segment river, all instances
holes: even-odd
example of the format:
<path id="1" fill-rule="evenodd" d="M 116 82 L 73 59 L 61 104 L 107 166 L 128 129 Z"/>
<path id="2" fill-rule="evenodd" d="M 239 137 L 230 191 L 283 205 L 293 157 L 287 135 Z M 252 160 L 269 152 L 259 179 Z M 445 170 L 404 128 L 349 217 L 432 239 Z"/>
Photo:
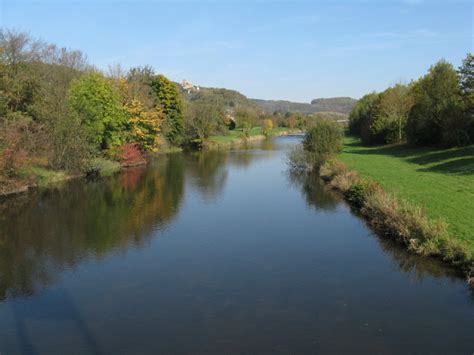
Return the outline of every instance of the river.
<path id="1" fill-rule="evenodd" d="M 171 154 L 157 159 L 147 166 L 130 169 L 94 181 L 72 180 L 48 189 L 38 189 L 4 201 L 0 206 L 0 354 L 234 354 L 358 353 L 397 354 L 472 354 L 474 350 L 474 294 L 455 271 L 433 260 L 412 255 L 396 244 L 373 234 L 362 219 L 355 214 L 338 195 L 328 190 L 318 179 L 287 172 L 284 151 L 298 141 L 298 137 L 280 137 L 237 150 Z"/>

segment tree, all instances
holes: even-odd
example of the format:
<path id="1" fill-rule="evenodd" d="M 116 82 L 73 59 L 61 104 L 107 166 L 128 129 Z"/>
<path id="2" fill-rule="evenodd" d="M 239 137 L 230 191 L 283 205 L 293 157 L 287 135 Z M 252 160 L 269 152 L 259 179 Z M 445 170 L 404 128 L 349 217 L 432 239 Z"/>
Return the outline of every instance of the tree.
<path id="1" fill-rule="evenodd" d="M 309 160 L 310 166 L 317 170 L 331 157 L 342 149 L 343 143 L 343 133 L 342 128 L 337 122 L 326 120 L 322 120 L 314 123 L 312 127 L 308 129 L 303 140 L 303 148 L 307 153 L 307 157 Z"/>
<path id="2" fill-rule="evenodd" d="M 252 129 L 256 124 L 257 120 L 257 113 L 252 109 L 248 107 L 242 106 L 236 110 L 236 118 L 238 126 L 241 128 L 243 133 L 245 137 L 249 137 Z"/>
<path id="3" fill-rule="evenodd" d="M 273 126 L 273 122 L 271 119 L 267 118 L 262 121 L 262 132 L 265 136 L 269 136 L 272 134 Z"/>
<path id="4" fill-rule="evenodd" d="M 371 125 L 370 124 L 370 129 L 374 136 L 380 135 L 385 143 L 401 142 L 404 138 L 406 133 L 406 124 L 412 105 L 413 100 L 410 94 L 409 89 L 406 85 L 398 84 L 393 87 L 386 89 L 380 96 L 377 112 Z"/>
<path id="5" fill-rule="evenodd" d="M 460 82 L 462 95 L 468 96 L 470 101 L 470 105 L 474 105 L 474 55 L 469 52 L 463 62 L 462 66 L 459 68 Z"/>
<path id="6" fill-rule="evenodd" d="M 33 40 L 28 33 L 5 29 L 0 29 L 0 96 L 1 100 L 0 105 L 0 109 L 3 116 L 6 117 L 11 113 L 20 111 L 24 116 L 32 116 L 31 111 L 31 106 L 37 92 L 38 86 L 38 78 L 31 65 L 31 61 L 35 56 L 39 42 Z"/>
<path id="7" fill-rule="evenodd" d="M 160 134 L 160 129 L 164 116 L 162 110 L 158 107 L 154 109 L 148 109 L 143 103 L 136 99 L 133 99 L 124 106 L 127 112 L 129 129 L 128 140 L 133 143 L 137 143 L 142 150 L 147 151 L 157 151 L 158 148 L 161 142 Z"/>
<path id="8" fill-rule="evenodd" d="M 87 132 L 82 124 L 80 119 L 76 113 L 70 111 L 67 116 L 62 116 L 49 126 L 48 130 L 50 141 L 49 165 L 54 169 L 62 169 L 70 171 L 80 171 L 84 169 L 88 160 L 92 157 L 93 147 L 88 141 Z"/>
<path id="9" fill-rule="evenodd" d="M 349 128 L 351 133 L 360 135 L 363 142 L 367 144 L 379 143 L 382 139 L 370 129 L 378 114 L 380 99 L 380 94 L 373 92 L 362 97 L 355 105 L 349 117 Z"/>
<path id="10" fill-rule="evenodd" d="M 461 93 L 464 107 L 464 111 L 468 128 L 470 139 L 472 141 L 474 141 L 474 54 L 469 53 L 463 61 L 462 65 L 459 69 L 460 80 L 461 86 Z"/>
<path id="11" fill-rule="evenodd" d="M 220 120 L 222 123 L 224 114 L 219 106 L 198 100 L 190 103 L 187 109 L 185 117 L 186 135 L 188 140 L 193 140 L 197 139 L 202 141 L 207 138 L 218 129 Z"/>
<path id="12" fill-rule="evenodd" d="M 127 120 L 126 125 L 126 141 L 135 145 L 143 151 L 157 151 L 161 142 L 161 127 L 164 120 L 164 115 L 163 111 L 150 94 L 150 88 L 145 82 L 137 81 L 131 81 L 123 77 L 115 81 L 116 85 L 119 89 L 122 102 L 126 115 Z"/>
<path id="13" fill-rule="evenodd" d="M 179 91 L 176 85 L 165 77 L 164 75 L 153 76 L 150 85 L 165 115 L 165 119 L 163 129 L 164 134 L 170 143 L 179 145 L 183 143 L 184 139 L 184 123 L 183 106 Z"/>
<path id="14" fill-rule="evenodd" d="M 82 76 L 71 84 L 68 97 L 68 102 L 72 111 L 78 115 L 82 124 L 86 127 L 90 140 L 95 144 L 97 148 L 106 149 L 119 146 L 125 141 L 124 132 L 126 121 L 126 113 L 121 102 L 119 93 L 113 86 L 110 81 L 97 72 L 91 72 Z"/>
<path id="15" fill-rule="evenodd" d="M 419 145 L 429 145 L 440 144 L 453 145 L 457 139 L 461 139 L 464 134 L 462 128 L 462 119 L 460 116 L 460 84 L 458 75 L 451 64 L 443 60 L 431 67 L 428 73 L 417 82 L 412 85 L 411 95 L 413 95 L 414 105 L 409 115 L 407 123 L 407 133 L 409 142 Z"/>

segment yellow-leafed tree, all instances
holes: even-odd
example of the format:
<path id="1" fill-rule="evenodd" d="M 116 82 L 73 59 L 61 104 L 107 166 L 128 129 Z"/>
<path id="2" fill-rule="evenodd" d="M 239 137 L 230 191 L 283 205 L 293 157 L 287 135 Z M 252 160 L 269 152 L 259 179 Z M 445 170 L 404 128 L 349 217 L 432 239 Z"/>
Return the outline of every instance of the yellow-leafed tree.
<path id="1" fill-rule="evenodd" d="M 128 141 L 131 143 L 135 143 L 144 151 L 157 151 L 162 141 L 161 136 L 161 126 L 165 116 L 163 110 L 157 105 L 155 105 L 154 101 L 148 97 L 146 88 L 141 87 L 141 83 L 129 83 L 126 79 L 122 78 L 118 80 L 118 86 L 122 94 L 123 104 L 128 117 L 127 121 L 129 134 Z"/>

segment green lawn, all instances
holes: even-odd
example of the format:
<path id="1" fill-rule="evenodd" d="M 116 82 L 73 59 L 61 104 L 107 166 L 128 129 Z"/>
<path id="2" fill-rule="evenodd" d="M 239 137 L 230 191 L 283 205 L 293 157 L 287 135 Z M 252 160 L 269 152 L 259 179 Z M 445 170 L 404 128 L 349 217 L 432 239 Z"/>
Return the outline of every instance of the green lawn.
<path id="1" fill-rule="evenodd" d="M 449 223 L 449 229 L 452 235 L 459 239 L 470 251 L 474 256 L 474 145 L 466 147 L 440 150 L 432 148 L 414 148 L 403 145 L 368 147 L 362 146 L 357 138 L 347 137 L 345 141 L 344 149 L 339 158 L 353 170 L 363 177 L 371 178 L 379 183 L 388 191 L 394 193 L 399 197 L 424 207 L 428 216 L 433 217 L 440 217 Z"/>
<path id="2" fill-rule="evenodd" d="M 226 143 L 234 141 L 239 140 L 244 137 L 242 130 L 243 129 L 237 129 L 229 131 L 228 135 L 217 135 L 211 136 L 209 137 L 209 141 L 217 143 Z M 262 131 L 261 127 L 253 127 L 250 133 L 250 136 L 262 135 Z M 272 130 L 273 135 L 274 134 L 286 131 L 289 129 L 282 127 L 277 127 Z"/>

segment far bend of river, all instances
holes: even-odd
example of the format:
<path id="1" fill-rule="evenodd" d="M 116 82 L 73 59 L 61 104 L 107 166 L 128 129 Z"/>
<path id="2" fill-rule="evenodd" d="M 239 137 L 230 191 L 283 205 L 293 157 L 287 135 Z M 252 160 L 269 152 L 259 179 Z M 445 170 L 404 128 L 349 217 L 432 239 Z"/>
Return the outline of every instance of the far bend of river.
<path id="1" fill-rule="evenodd" d="M 169 155 L 158 159 L 147 167 L 134 168 L 95 181 L 73 180 L 51 189 L 36 191 L 4 201 L 0 206 L 0 349 L 1 355 L 22 354 L 301 354 L 329 353 L 392 354 L 474 354 L 474 294 L 454 271 L 432 260 L 411 255 L 395 244 L 374 235 L 343 201 L 316 179 L 286 172 L 285 150 L 299 139 L 294 137 L 282 137 L 241 150 Z"/>

